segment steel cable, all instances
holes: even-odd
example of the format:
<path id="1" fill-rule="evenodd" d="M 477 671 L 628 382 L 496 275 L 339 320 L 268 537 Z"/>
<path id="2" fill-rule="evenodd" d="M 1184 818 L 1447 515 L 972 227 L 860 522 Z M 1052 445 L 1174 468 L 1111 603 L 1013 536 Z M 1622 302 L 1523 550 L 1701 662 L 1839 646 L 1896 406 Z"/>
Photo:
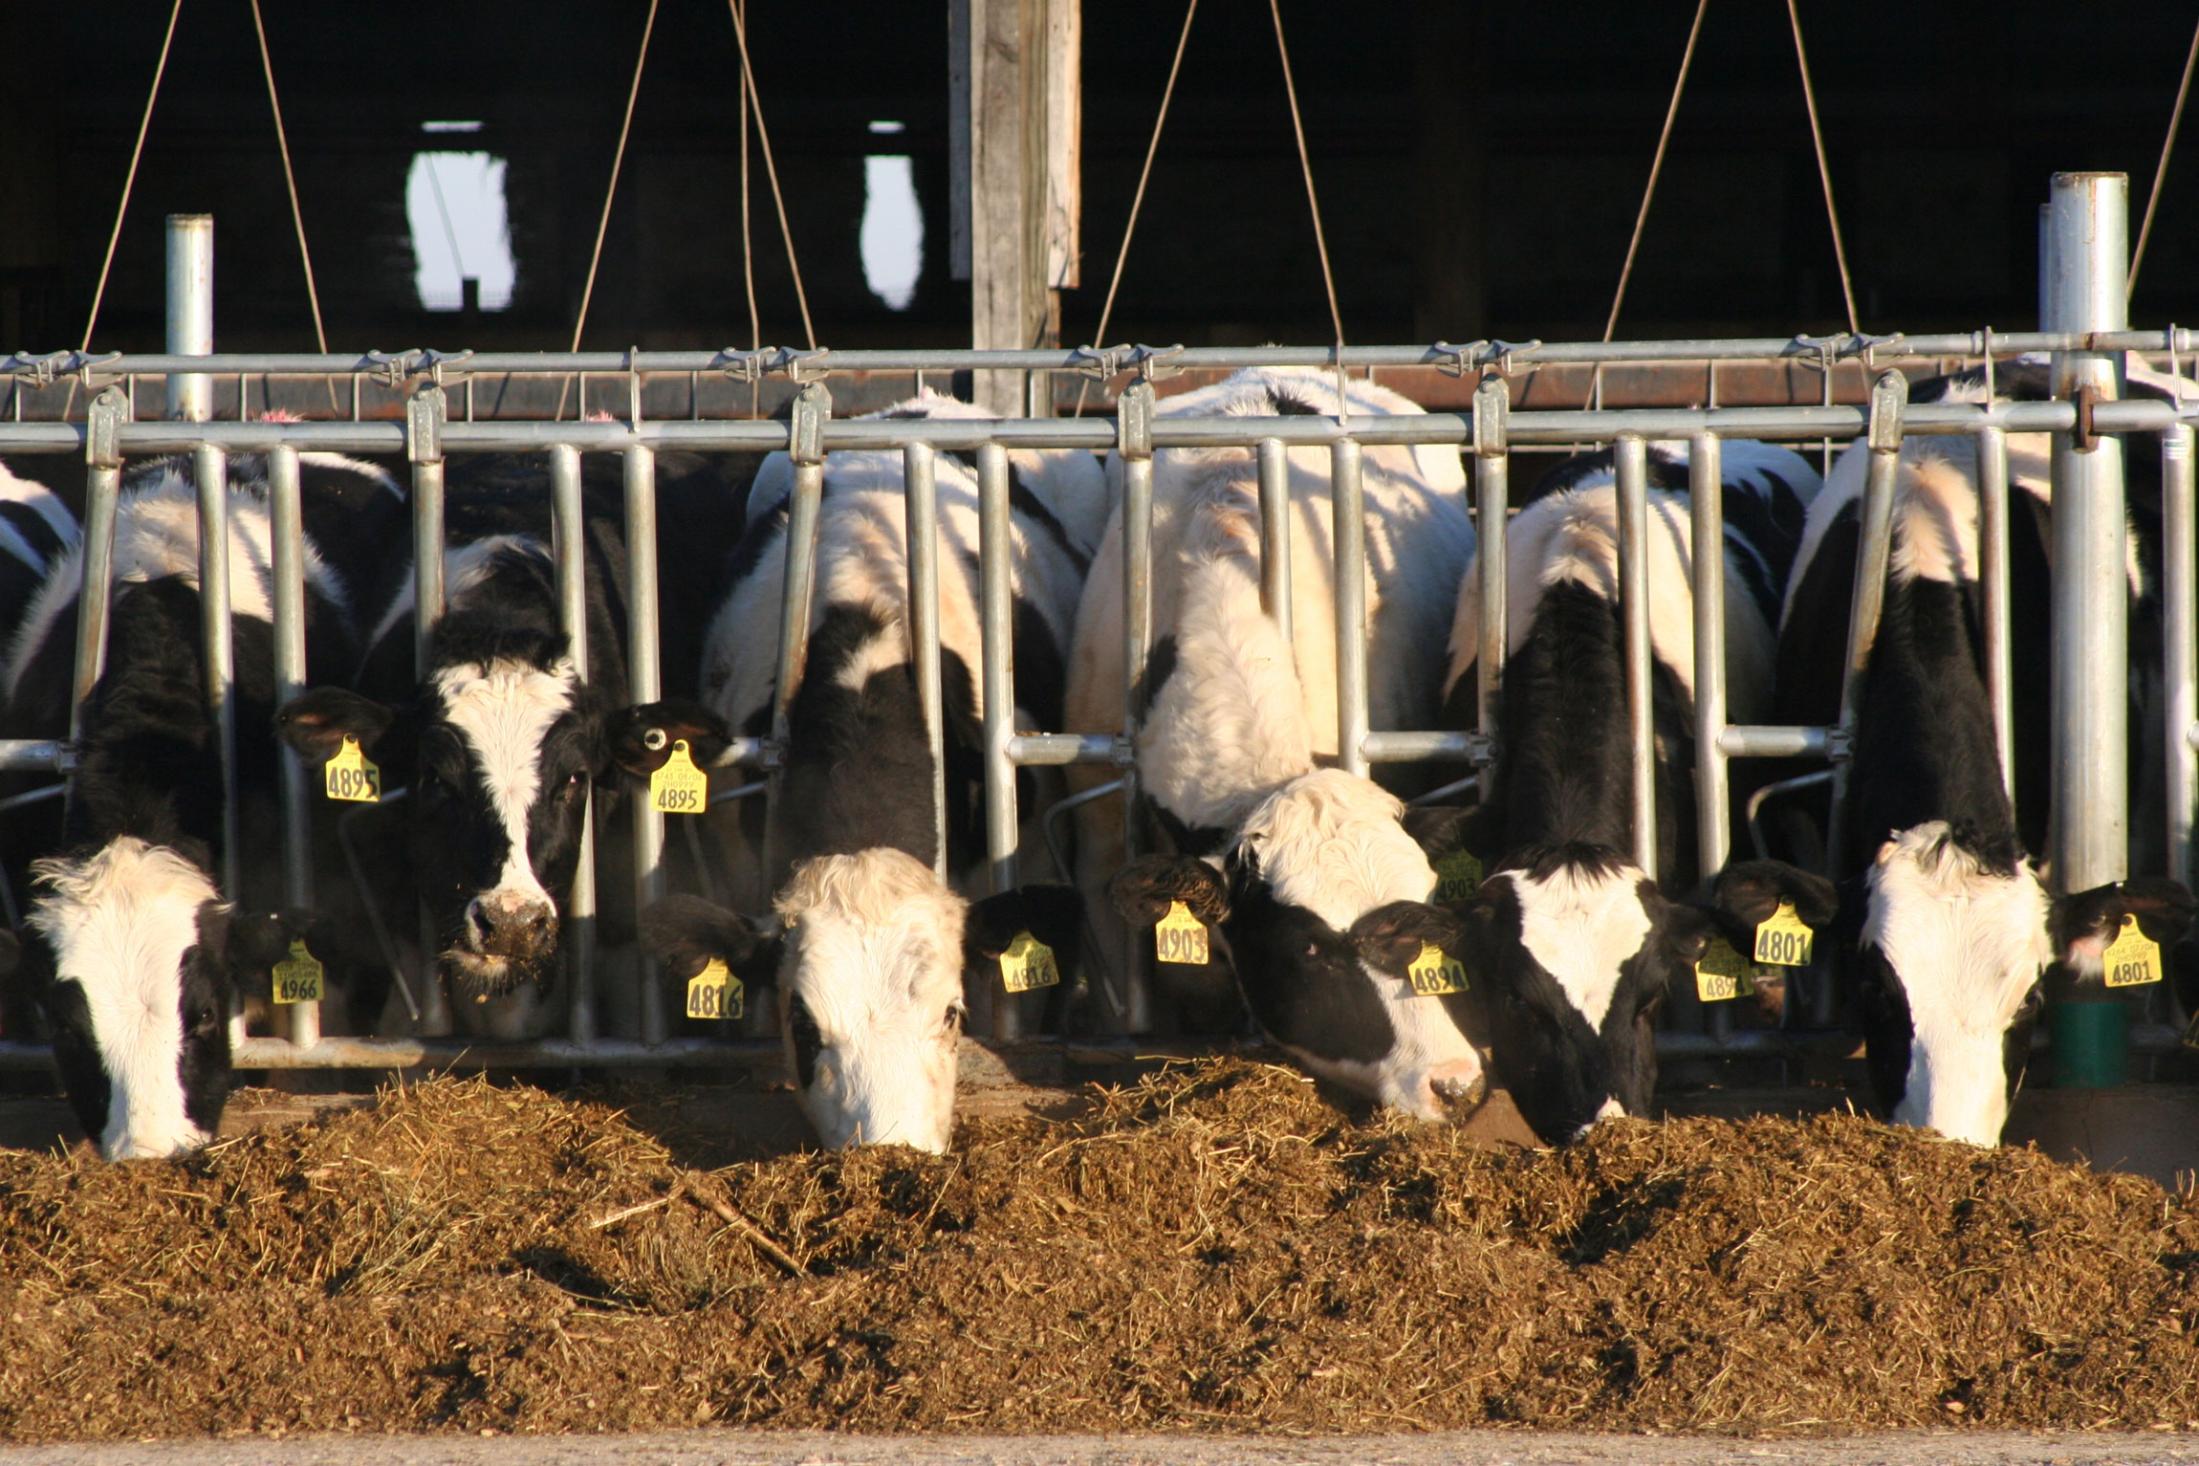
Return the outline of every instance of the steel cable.
<path id="1" fill-rule="evenodd" d="M 1341 350 L 1345 340 L 1336 290 L 1312 173 L 1278 0 L 1269 0 L 1301 171 L 1306 187 L 1315 238 L 1336 344 L 1339 349 L 1338 370 L 1341 374 Z"/>
<path id="2" fill-rule="evenodd" d="M 2199 61 L 2199 26 L 2195 26 L 2193 38 L 2185 61 L 2179 86 L 2149 194 L 2137 243 L 2132 256 L 2126 282 L 2126 304 L 2132 298 L 2155 220 L 2157 208 L 2194 73 L 2194 63 Z"/>
<path id="3" fill-rule="evenodd" d="M 135 179 L 139 168 L 151 118 L 172 46 L 183 0 L 174 1 L 134 145 L 130 162 L 84 332 L 81 351 L 89 351 Z"/>
<path id="4" fill-rule="evenodd" d="M 817 341 L 807 301 L 767 127 L 761 111 L 760 94 L 754 83 L 753 70 L 746 41 L 743 8 L 728 0 L 740 56 L 746 102 L 753 107 L 758 138 L 780 228 L 808 348 L 815 351 Z"/>
<path id="5" fill-rule="evenodd" d="M 1832 186 L 1819 116 L 1795 0 L 1786 0 L 1805 102 L 1845 305 L 1848 328 L 1851 334 L 1860 335 L 1859 319 Z"/>

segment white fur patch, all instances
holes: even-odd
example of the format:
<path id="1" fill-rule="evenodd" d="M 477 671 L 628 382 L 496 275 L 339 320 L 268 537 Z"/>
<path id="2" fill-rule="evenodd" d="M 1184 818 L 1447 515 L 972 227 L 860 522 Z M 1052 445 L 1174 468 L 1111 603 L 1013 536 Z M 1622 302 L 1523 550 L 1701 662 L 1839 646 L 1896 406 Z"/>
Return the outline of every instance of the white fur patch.
<path id="1" fill-rule="evenodd" d="M 483 667 L 467 664 L 445 668 L 433 678 L 444 718 L 464 736 L 479 763 L 484 789 L 510 843 L 496 891 L 554 905 L 532 869 L 528 856 L 527 815 L 540 792 L 540 757 L 543 740 L 551 726 L 572 707 L 577 678 L 571 661 L 562 658 L 547 672 L 521 660 L 500 660 Z"/>
<path id="2" fill-rule="evenodd" d="M 81 530 L 65 502 L 43 483 L 19 477 L 4 463 L 0 463 L 0 502 L 20 505 L 30 510 L 43 520 L 64 548 L 74 547 L 81 539 Z M 32 570 L 44 570 L 46 557 L 5 519 L 0 517 L 0 550 Z"/>
<path id="3" fill-rule="evenodd" d="M 1867 904 L 1860 942 L 1879 949 L 1902 982 L 1914 1027 L 1906 1091 L 1894 1113 L 1895 1120 L 1978 1145 L 1996 1145 L 2007 1113 L 2004 1037 L 2014 1016 L 2053 955 L 2047 924 L 2050 903 L 2036 873 L 2026 861 L 2012 879 L 1982 868 L 1948 838 L 1949 826 L 1934 820 L 1905 830 L 1881 846 L 1867 876 Z"/>
<path id="4" fill-rule="evenodd" d="M 962 899 L 939 882 L 930 867 L 895 849 L 875 848 L 848 855 L 829 855 L 800 863 L 773 903 L 788 932 L 780 979 L 785 990 L 800 996 L 824 1043 L 802 1102 L 819 1135 L 831 1146 L 899 1142 L 934 1153 L 944 1153 L 951 1139 L 959 1025 L 945 1021 L 962 1000 L 962 944 L 966 908 Z"/>
<path id="5" fill-rule="evenodd" d="M 1639 884 L 1645 877 L 1637 867 L 1624 863 L 1610 872 L 1564 867 L 1539 880 L 1517 869 L 1492 878 L 1510 881 L 1521 909 L 1521 945 L 1558 983 L 1593 1030 L 1601 1031 L 1625 963 L 1639 952 L 1654 923 L 1642 903 Z"/>
<path id="6" fill-rule="evenodd" d="M 32 863 L 32 873 L 44 890 L 26 919 L 54 948 L 56 981 L 75 981 L 83 991 L 96 1048 L 111 1085 L 109 1112 L 99 1143 L 109 1159 L 167 1156 L 202 1146 L 211 1138 L 188 1119 L 178 1067 L 183 1045 L 182 990 L 184 956 L 199 942 L 198 915 L 202 904 L 220 897 L 207 874 L 174 851 L 124 835 L 84 860 L 48 859 Z"/>

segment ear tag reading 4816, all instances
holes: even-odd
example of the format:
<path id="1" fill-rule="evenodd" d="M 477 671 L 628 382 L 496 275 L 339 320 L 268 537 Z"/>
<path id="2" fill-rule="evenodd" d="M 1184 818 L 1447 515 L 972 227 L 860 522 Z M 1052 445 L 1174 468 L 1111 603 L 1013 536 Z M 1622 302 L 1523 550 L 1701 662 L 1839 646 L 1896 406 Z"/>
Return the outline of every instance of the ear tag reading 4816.
<path id="1" fill-rule="evenodd" d="M 2120 934 L 2103 952 L 2103 975 L 2105 985 L 2112 988 L 2152 984 L 2163 980 L 2160 949 L 2158 943 L 2147 937 L 2139 926 L 2135 915 L 2125 914 Z"/>
<path id="2" fill-rule="evenodd" d="M 708 802 L 708 775 L 694 764 L 687 740 L 675 740 L 668 761 L 651 775 L 649 785 L 652 809 L 673 814 L 699 815 L 705 812 Z"/>
<path id="3" fill-rule="evenodd" d="M 1407 967 L 1407 976 L 1413 992 L 1420 996 L 1433 996 L 1466 992 L 1468 984 L 1463 964 L 1436 945 L 1424 942 L 1418 955 Z"/>
<path id="4" fill-rule="evenodd" d="M 324 788 L 327 799 L 347 802 L 378 803 L 380 796 L 381 778 L 379 768 L 366 758 L 356 738 L 346 735 L 339 751 L 324 764 Z"/>
<path id="5" fill-rule="evenodd" d="M 1698 999 L 1704 1002 L 1721 1002 L 1754 995 L 1753 966 L 1721 935 L 1712 935 L 1702 957 L 1694 964 Z"/>
<path id="6" fill-rule="evenodd" d="M 324 967 L 310 952 L 302 939 L 291 942 L 288 958 L 275 964 L 272 970 L 272 1000 L 279 1005 L 322 1001 L 324 996 Z"/>
<path id="7" fill-rule="evenodd" d="M 697 1019 L 739 1019 L 744 1013 L 744 988 L 740 980 L 734 977 L 722 959 L 713 958 L 686 985 L 686 1016 Z"/>
<path id="8" fill-rule="evenodd" d="M 1813 947 L 1813 934 L 1809 926 L 1800 920 L 1792 901 L 1781 901 L 1773 914 L 1758 925 L 1755 932 L 1753 959 L 1763 965 L 1798 967 L 1809 965 Z"/>
<path id="9" fill-rule="evenodd" d="M 1210 961 L 1210 941 L 1205 925 L 1180 901 L 1174 901 L 1154 928 L 1156 955 L 1159 961 L 1187 965 L 1204 965 Z"/>
<path id="10" fill-rule="evenodd" d="M 1039 941 L 1030 931 L 1019 932 L 999 958 L 1003 987 L 1012 994 L 1060 984 L 1061 977 L 1056 955 L 1048 945 Z"/>

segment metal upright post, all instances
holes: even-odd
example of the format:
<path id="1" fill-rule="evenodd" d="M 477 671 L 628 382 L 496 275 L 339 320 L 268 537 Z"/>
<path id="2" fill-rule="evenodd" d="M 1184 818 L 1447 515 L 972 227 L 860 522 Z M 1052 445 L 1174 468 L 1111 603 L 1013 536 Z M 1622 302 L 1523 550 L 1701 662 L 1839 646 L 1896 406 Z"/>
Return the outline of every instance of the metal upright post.
<path id="1" fill-rule="evenodd" d="M 448 414 L 444 390 L 437 384 L 429 383 L 416 390 L 406 403 L 407 453 L 412 466 L 411 516 L 413 536 L 414 606 L 416 674 L 424 680 L 430 667 L 433 631 L 444 610 L 444 466 L 440 435 Z M 419 1028 L 423 1035 L 443 1035 L 453 1031 L 447 990 L 439 972 L 439 938 L 423 902 L 416 911 L 421 967 Z"/>
<path id="2" fill-rule="evenodd" d="M 1365 740 L 1369 729 L 1368 694 L 1365 529 L 1361 445 L 1342 437 L 1331 445 L 1338 738 L 1338 764 L 1347 772 L 1363 778 L 1370 772 Z"/>
<path id="3" fill-rule="evenodd" d="M 1018 885 L 1019 814 L 1015 771 L 1009 749 L 1016 732 L 1012 632 L 1012 574 L 1014 554 L 1010 472 L 1005 450 L 997 443 L 986 443 L 978 449 L 981 666 L 987 852 L 990 890 L 998 894 Z M 1014 997 L 1002 992 L 994 998 L 992 1032 L 998 1041 L 1021 1037 L 1021 1007 Z"/>
<path id="4" fill-rule="evenodd" d="M 271 522 L 274 673 L 278 706 L 303 693 L 306 685 L 304 546 L 298 452 L 294 445 L 281 442 L 268 454 L 268 496 Z M 311 908 L 314 898 L 311 865 L 311 790 L 300 754 L 285 748 L 279 754 L 284 840 L 285 904 L 302 909 Z M 288 1038 L 299 1047 L 311 1047 L 320 1035 L 320 1003 L 300 1002 L 288 1006 Z"/>
<path id="5" fill-rule="evenodd" d="M 1981 510 L 1979 526 L 1986 681 L 1994 728 L 1996 752 L 2005 788 L 2013 808 L 2012 653 L 2009 595 L 2010 551 L 2008 514 L 2009 474 L 2005 429 L 1990 424 L 1977 434 Z"/>
<path id="6" fill-rule="evenodd" d="M 549 450 L 552 498 L 553 557 L 558 597 L 560 630 L 565 634 L 576 678 L 584 683 L 590 674 L 586 588 L 587 537 L 580 453 L 570 445 L 557 444 Z M 566 946 L 569 1036 L 577 1044 L 591 1043 L 597 1032 L 593 962 L 596 948 L 598 903 L 592 793 L 583 817 L 579 853 L 566 914 L 570 935 Z"/>
<path id="7" fill-rule="evenodd" d="M 200 443 L 193 456 L 197 492 L 204 693 L 214 721 L 222 783 L 222 835 L 221 877 L 224 895 L 233 901 L 241 895 L 238 876 L 241 855 L 236 782 L 236 702 L 230 599 L 227 458 L 221 447 Z"/>
<path id="8" fill-rule="evenodd" d="M 213 306 L 213 272 L 214 216 L 178 214 L 167 217 L 165 350 L 172 355 L 209 355 L 214 349 Z M 166 378 L 168 419 L 203 423 L 211 417 L 212 377 L 198 373 L 175 373 Z"/>
<path id="9" fill-rule="evenodd" d="M 1508 650 L 1507 629 L 1508 387 L 1503 377 L 1491 374 L 1478 385 L 1473 398 L 1479 622 L 1480 643 L 1476 651 L 1476 726 L 1494 752 L 1497 731 L 1500 679 Z M 1490 798 L 1490 773 L 1483 769 L 1480 796 L 1484 803 Z"/>
<path id="10" fill-rule="evenodd" d="M 1283 646 L 1294 649 L 1291 548 L 1292 513 L 1287 452 L 1280 439 L 1264 438 L 1257 443 L 1256 453 L 1261 524 L 1261 564 L 1263 609 L 1274 624 Z"/>
<path id="11" fill-rule="evenodd" d="M 790 711 L 805 664 L 810 625 L 816 537 L 823 490 L 825 458 L 822 442 L 823 424 L 829 419 L 832 401 L 823 382 L 805 384 L 794 401 L 790 423 L 790 456 L 795 468 L 790 499 L 771 736 L 776 747 L 784 749 L 788 735 Z M 768 775 L 765 866 L 767 884 L 775 887 L 779 878 L 774 836 L 784 778 L 782 759 Z"/>
<path id="12" fill-rule="evenodd" d="M 1654 762 L 1653 701 L 1647 547 L 1648 530 L 1646 445 L 1638 434 L 1622 434 L 1615 443 L 1619 573 L 1631 766 L 1631 821 L 1634 862 L 1654 880 L 1658 873 Z"/>
<path id="13" fill-rule="evenodd" d="M 2053 883 L 2062 892 L 2080 891 L 2123 878 L 2127 870 L 2127 528 L 2121 439 L 2090 434 L 2091 406 L 2122 396 L 2122 366 L 2119 352 L 2056 352 L 2052 372 L 2057 397 L 2078 403 L 2078 430 L 2055 436 L 2053 449 L 2052 604 L 2053 627 L 2051 836 Z M 2119 173 L 2066 173 L 2053 176 L 2049 205 L 2050 269 L 2041 315 L 2046 329 L 2073 332 L 2116 331 L 2126 326 L 2127 177 Z"/>
<path id="14" fill-rule="evenodd" d="M 2189 887 L 2193 873 L 2192 835 L 2195 798 L 2199 798 L 2199 751 L 2191 742 L 2195 721 L 2199 721 L 2199 634 L 2195 634 L 2199 603 L 2195 603 L 2195 563 L 2194 464 L 2194 428 L 2181 423 L 2162 434 L 2164 517 L 2164 652 L 2167 854 L 2169 874 Z"/>
<path id="15" fill-rule="evenodd" d="M 908 553 L 906 586 L 908 625 L 918 698 L 932 764 L 931 790 L 934 836 L 933 867 L 942 882 L 948 879 L 944 729 L 939 616 L 938 527 L 935 453 L 928 444 L 912 443 L 904 447 L 904 511 Z"/>
<path id="16" fill-rule="evenodd" d="M 80 739 L 84 706 L 103 670 L 112 579 L 112 554 L 122 467 L 118 428 L 130 419 L 129 399 L 121 389 L 111 386 L 103 390 L 89 405 L 87 420 L 87 457 L 89 465 L 71 706 L 70 737 L 72 743 Z"/>
<path id="17" fill-rule="evenodd" d="M 637 444 L 624 450 L 625 521 L 628 567 L 628 645 L 629 691 L 634 704 L 652 703 L 661 697 L 658 543 L 655 451 Z M 648 797 L 636 797 L 632 802 L 635 911 L 642 912 L 665 895 L 665 818 Z M 661 1044 L 669 1034 L 663 985 L 655 979 L 655 964 L 644 956 L 642 962 L 641 1030 L 644 1043 Z"/>
<path id="18" fill-rule="evenodd" d="M 1723 869 L 1729 854 L 1729 768 L 1721 740 L 1727 720 L 1725 637 L 1725 559 L 1722 490 L 1722 444 L 1714 434 L 1701 433 L 1691 440 L 1689 466 L 1693 572 L 1696 790 L 1699 870 L 1706 880 Z"/>
<path id="19" fill-rule="evenodd" d="M 1850 818 L 1846 806 L 1851 750 L 1864 675 L 1882 616 L 1891 546 L 1893 499 L 1897 481 L 1907 389 L 1906 378 L 1891 369 L 1875 379 L 1871 391 L 1867 436 L 1869 459 L 1854 576 L 1851 587 L 1851 612 L 1839 709 L 1831 809 L 1826 844 L 1828 873 L 1837 879 L 1844 873 Z"/>
<path id="20" fill-rule="evenodd" d="M 1122 524 L 1124 635 L 1124 738 L 1132 754 L 1122 773 L 1124 860 L 1135 858 L 1142 843 L 1141 781 L 1134 756 L 1144 710 L 1140 706 L 1152 636 L 1153 422 L 1155 399 L 1151 384 L 1142 380 L 1121 393 L 1118 403 L 1118 452 L 1123 468 Z M 1132 933 L 1126 948 L 1128 965 L 1120 1013 L 1125 1033 L 1146 1033 L 1153 1023 L 1151 974 L 1140 933 Z"/>

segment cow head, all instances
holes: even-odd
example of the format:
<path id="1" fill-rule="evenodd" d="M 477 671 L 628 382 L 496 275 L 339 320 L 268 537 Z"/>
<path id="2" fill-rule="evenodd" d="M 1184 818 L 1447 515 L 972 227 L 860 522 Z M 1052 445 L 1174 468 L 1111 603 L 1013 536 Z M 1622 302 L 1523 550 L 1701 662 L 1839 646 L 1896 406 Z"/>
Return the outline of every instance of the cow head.
<path id="1" fill-rule="evenodd" d="M 1486 1036 L 1497 1072 L 1529 1125 L 1546 1144 L 1567 1144 L 1607 1117 L 1647 1114 L 1657 1073 L 1652 1024 L 1672 982 L 1691 971 L 1714 934 L 1723 931 L 1745 951 L 1752 928 L 1787 899 L 1812 927 L 1831 920 L 1836 902 L 1830 883 L 1774 861 L 1729 866 L 1698 901 L 1672 902 L 1634 863 L 1607 847 L 1574 844 L 1532 848 L 1509 855 L 1460 911 L 1469 928 L 1466 949 L 1477 957 Z"/>
<path id="2" fill-rule="evenodd" d="M 1260 802 L 1235 832 L 1222 858 L 1152 857 L 1133 862 L 1110 883 L 1114 906 L 1134 928 L 1150 930 L 1179 902 L 1209 930 L 1209 963 L 1230 974 L 1262 1030 L 1314 1073 L 1407 1113 L 1433 1119 L 1479 1103 L 1486 1089 L 1481 1059 L 1466 1034 L 1475 995 L 1417 996 L 1406 970 L 1428 944 L 1470 965 L 1459 920 L 1428 902 L 1438 880 L 1427 854 L 1404 825 L 1402 803 L 1369 781 L 1338 770 L 1320 770 L 1293 778 Z"/>
<path id="3" fill-rule="evenodd" d="M 2028 1054 L 2046 967 L 2059 959 L 2081 978 L 2099 975 L 2103 953 L 2129 915 L 2165 952 L 2179 941 L 2192 920 L 2193 898 L 2178 882 L 2139 879 L 2052 899 L 2011 834 L 1988 835 L 1935 820 L 1898 833 L 1881 845 L 1865 877 L 1854 972 L 1874 1091 L 1893 1120 L 1978 1145 L 1996 1145 Z"/>
<path id="4" fill-rule="evenodd" d="M 281 708 L 276 721 L 283 738 L 311 761 L 326 761 L 352 736 L 382 770 L 385 789 L 409 786 L 412 871 L 434 926 L 444 971 L 457 991 L 482 1001 L 544 978 L 559 941 L 559 915 L 570 893 L 590 791 L 609 769 L 608 701 L 583 681 L 555 638 L 519 634 L 463 658 L 442 654 L 412 703 L 395 709 L 339 688 L 314 689 Z"/>
<path id="5" fill-rule="evenodd" d="M 46 858 L 31 866 L 39 893 L 26 918 L 26 942 L 0 942 L 0 964 L 18 965 L 45 1016 L 66 1093 L 81 1123 L 110 1160 L 172 1156 L 206 1145 L 218 1123 L 232 1078 L 229 1019 L 244 988 L 269 983 L 271 970 L 305 929 L 302 917 L 270 913 L 239 914 L 223 903 L 203 863 L 169 847 L 120 836 L 88 856 Z"/>

